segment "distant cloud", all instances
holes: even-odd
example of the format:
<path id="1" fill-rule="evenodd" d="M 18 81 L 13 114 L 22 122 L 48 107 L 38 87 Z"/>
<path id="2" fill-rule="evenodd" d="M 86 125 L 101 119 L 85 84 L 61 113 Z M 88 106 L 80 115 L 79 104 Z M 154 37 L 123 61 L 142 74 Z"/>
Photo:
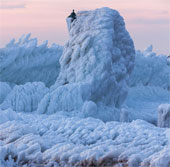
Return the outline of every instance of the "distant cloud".
<path id="1" fill-rule="evenodd" d="M 25 8 L 26 6 L 25 2 L 23 1 L 25 0 L 1 0 L 0 7 L 0 9 L 14 9 Z"/>

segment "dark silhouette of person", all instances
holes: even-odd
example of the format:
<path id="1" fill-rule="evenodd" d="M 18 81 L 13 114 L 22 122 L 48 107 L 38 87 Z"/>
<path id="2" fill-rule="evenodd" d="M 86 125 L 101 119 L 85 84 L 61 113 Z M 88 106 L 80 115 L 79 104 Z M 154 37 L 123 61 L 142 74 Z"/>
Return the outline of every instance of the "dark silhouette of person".
<path id="1" fill-rule="evenodd" d="M 76 17 L 76 13 L 74 12 L 74 8 L 72 12 L 68 17 L 71 17 L 73 19 L 71 21 L 73 22 L 74 19 L 75 21 Z"/>

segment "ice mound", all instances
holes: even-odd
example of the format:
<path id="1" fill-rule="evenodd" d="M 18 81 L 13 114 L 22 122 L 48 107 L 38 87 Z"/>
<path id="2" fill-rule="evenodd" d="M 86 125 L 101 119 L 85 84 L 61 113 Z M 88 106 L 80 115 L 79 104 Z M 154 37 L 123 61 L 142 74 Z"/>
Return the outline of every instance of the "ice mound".
<path id="1" fill-rule="evenodd" d="M 49 90 L 44 84 L 45 83 L 37 82 L 30 83 L 29 82 L 24 85 L 16 85 L 13 89 L 8 95 L 4 101 L 0 106 L 1 109 L 6 109 L 10 108 L 17 112 L 32 112 L 36 110 L 39 102 L 43 98 L 45 94 L 47 94 Z"/>
<path id="2" fill-rule="evenodd" d="M 158 109 L 158 125 L 159 127 L 170 128 L 170 104 L 161 104 Z"/>
<path id="3" fill-rule="evenodd" d="M 50 85 L 54 84 L 59 72 L 59 60 L 60 56 L 62 53 L 62 47 L 58 45 L 52 45 L 49 49 L 47 45 L 49 43 L 46 41 L 40 45 L 38 47 L 37 43 L 37 39 L 36 38 L 32 39 L 28 39 L 30 38 L 30 34 L 21 37 L 17 43 L 14 39 L 7 44 L 5 48 L 1 48 L 0 51 L 0 81 L 18 84 L 25 84 L 26 82 L 30 82 L 39 81 L 43 82 L 48 86 L 52 86 Z"/>
<path id="4" fill-rule="evenodd" d="M 8 121 L 0 125 L 0 133 L 1 131 L 0 140 L 1 140 L 0 147 L 0 166 L 5 167 L 9 164 L 8 166 L 23 166 L 27 167 L 32 166 L 58 166 L 62 167 L 67 166 L 114 166 L 145 167 L 169 167 L 165 165 L 170 163 L 170 129 L 156 127 L 142 120 L 137 120 L 130 123 L 111 122 L 105 123 L 100 120 L 92 118 L 81 119 L 77 117 L 65 117 L 61 118 L 57 114 L 49 115 L 42 115 L 19 113 L 15 115 L 19 115 L 20 119 Z"/>
<path id="5" fill-rule="evenodd" d="M 163 55 L 155 55 L 157 54 L 152 51 L 153 48 L 151 44 L 145 51 L 136 51 L 135 64 L 135 66 L 130 78 L 129 84 L 131 87 L 134 86 L 144 85 L 145 86 L 158 86 L 162 87 L 166 89 L 170 89 L 170 68 L 168 65 L 169 59 L 167 56 Z"/>
<path id="6" fill-rule="evenodd" d="M 47 99 L 40 102 L 46 103 L 45 107 L 46 111 L 39 110 L 40 113 L 51 113 L 63 110 L 72 111 L 77 110 L 81 110 L 83 105 L 83 113 L 91 107 L 95 110 L 94 113 L 102 111 L 105 112 L 110 107 L 110 112 L 111 120 L 113 120 L 113 112 L 114 108 L 119 108 L 125 99 L 127 94 L 127 82 L 134 65 L 134 58 L 135 52 L 133 42 L 126 29 L 124 21 L 117 11 L 107 8 L 102 8 L 94 10 L 78 12 L 77 19 L 71 23 L 70 38 L 64 48 L 60 61 L 61 67 L 60 72 L 55 84 L 51 89 L 52 93 L 45 97 Z M 92 105 L 90 107 L 86 104 Z"/>

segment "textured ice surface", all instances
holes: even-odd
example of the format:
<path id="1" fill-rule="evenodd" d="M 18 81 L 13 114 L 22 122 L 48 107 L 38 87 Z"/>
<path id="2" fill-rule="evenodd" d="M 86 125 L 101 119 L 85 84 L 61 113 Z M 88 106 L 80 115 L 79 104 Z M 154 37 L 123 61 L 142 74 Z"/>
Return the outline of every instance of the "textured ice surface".
<path id="1" fill-rule="evenodd" d="M 168 57 L 164 55 L 155 55 L 157 54 L 152 51 L 152 46 L 150 46 L 144 51 L 136 51 L 135 63 L 135 67 L 131 75 L 130 80 L 129 82 L 130 86 L 144 85 L 145 86 L 159 86 L 170 90 L 170 66 L 168 65 L 169 63 L 170 58 L 166 58 Z"/>
<path id="2" fill-rule="evenodd" d="M 0 106 L 1 109 L 6 109 L 10 108 L 14 110 L 14 111 L 21 112 L 31 112 L 36 110 L 39 102 L 43 98 L 45 94 L 47 94 L 49 90 L 44 84 L 45 83 L 37 82 L 29 83 L 29 82 L 24 85 L 16 85 L 8 95 L 4 101 Z"/>
<path id="3" fill-rule="evenodd" d="M 115 166 L 119 164 L 129 165 L 131 167 L 136 167 L 140 166 L 145 167 L 168 167 L 170 160 L 170 129 L 156 127 L 153 125 L 141 120 L 137 120 L 130 123 L 111 122 L 104 123 L 100 120 L 92 118 L 81 119 L 77 117 L 65 117 L 55 114 L 49 116 L 45 115 L 38 115 L 19 113 L 13 113 L 12 111 L 8 111 L 8 116 L 5 111 L 1 111 L 1 116 L 6 114 L 6 118 L 14 116 L 0 126 L 0 158 L 1 166 L 4 167 L 6 163 L 11 163 L 19 165 L 27 164 L 29 166 L 45 166 L 54 164 L 62 166 L 66 163 L 68 167 L 76 164 L 80 166 L 97 165 L 104 165 L 114 164 Z"/>
<path id="4" fill-rule="evenodd" d="M 140 119 L 145 120 L 156 125 L 157 125 L 158 113 L 158 108 L 160 104 L 166 103 L 170 103 L 170 91 L 167 90 L 161 87 L 151 86 L 141 86 L 143 85 L 129 88 L 127 99 L 125 101 L 124 105 L 122 106 L 121 113 L 121 121 L 127 121 L 125 122 L 131 121 L 136 119 Z"/>
<path id="5" fill-rule="evenodd" d="M 118 120 L 115 108 L 119 108 L 126 98 L 127 92 L 127 82 L 134 65 L 134 60 L 135 52 L 133 42 L 125 28 L 125 24 L 123 19 L 117 11 L 106 8 L 102 8 L 91 11 L 78 12 L 77 19 L 72 22 L 70 32 L 70 38 L 64 48 L 60 61 L 61 67 L 59 75 L 54 86 L 52 86 L 51 91 L 41 102 L 40 108 L 38 108 L 38 113 L 52 113 L 63 110 L 68 111 L 83 110 L 83 112 L 87 113 L 86 109 L 89 110 L 88 104 L 96 107 L 99 113 L 93 112 L 102 119 L 107 116 L 107 118 L 103 120 Z M 105 110 L 109 111 L 108 114 Z M 104 113 L 101 116 L 100 113 Z"/>
<path id="6" fill-rule="evenodd" d="M 4 82 L 0 82 L 0 104 L 1 104 L 9 93 L 12 89 L 11 88 L 8 84 Z"/>
<path id="7" fill-rule="evenodd" d="M 25 84 L 26 82 L 30 82 L 39 81 L 43 82 L 48 86 L 52 85 L 55 81 L 58 75 L 59 71 L 59 59 L 62 52 L 62 47 L 58 45 L 52 45 L 49 49 L 47 45 L 49 43 L 46 41 L 42 44 L 38 46 L 37 45 L 37 40 L 36 38 L 32 39 L 28 39 L 30 38 L 30 34 L 21 37 L 17 43 L 14 39 L 8 44 L 7 44 L 5 48 L 1 48 L 0 51 L 0 81 L 18 84 Z"/>
<path id="8" fill-rule="evenodd" d="M 165 127 L 170 128 L 170 104 L 163 104 L 159 106 L 158 111 L 158 126 L 161 127 Z"/>
<path id="9" fill-rule="evenodd" d="M 8 110 L 0 110 L 0 124 L 4 123 L 8 121 L 11 121 L 16 120 L 16 121 L 21 119 L 17 113 L 11 109 L 6 109 Z M 1 132 L 0 134 L 1 136 Z"/>

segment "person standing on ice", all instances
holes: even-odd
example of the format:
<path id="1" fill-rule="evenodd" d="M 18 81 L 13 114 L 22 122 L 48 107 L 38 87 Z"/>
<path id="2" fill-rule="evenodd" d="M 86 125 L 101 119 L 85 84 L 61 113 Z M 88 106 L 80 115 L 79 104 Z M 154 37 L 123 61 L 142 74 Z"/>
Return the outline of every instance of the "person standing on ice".
<path id="1" fill-rule="evenodd" d="M 76 17 L 76 13 L 74 12 L 74 8 L 72 12 L 68 17 L 72 18 L 71 22 L 72 20 L 72 23 L 74 19 L 75 21 Z"/>
<path id="2" fill-rule="evenodd" d="M 68 16 L 66 20 L 67 22 L 68 31 L 70 31 L 71 25 L 71 24 L 77 17 L 76 18 L 76 13 L 74 12 L 74 8 L 72 12 L 69 16 Z"/>

